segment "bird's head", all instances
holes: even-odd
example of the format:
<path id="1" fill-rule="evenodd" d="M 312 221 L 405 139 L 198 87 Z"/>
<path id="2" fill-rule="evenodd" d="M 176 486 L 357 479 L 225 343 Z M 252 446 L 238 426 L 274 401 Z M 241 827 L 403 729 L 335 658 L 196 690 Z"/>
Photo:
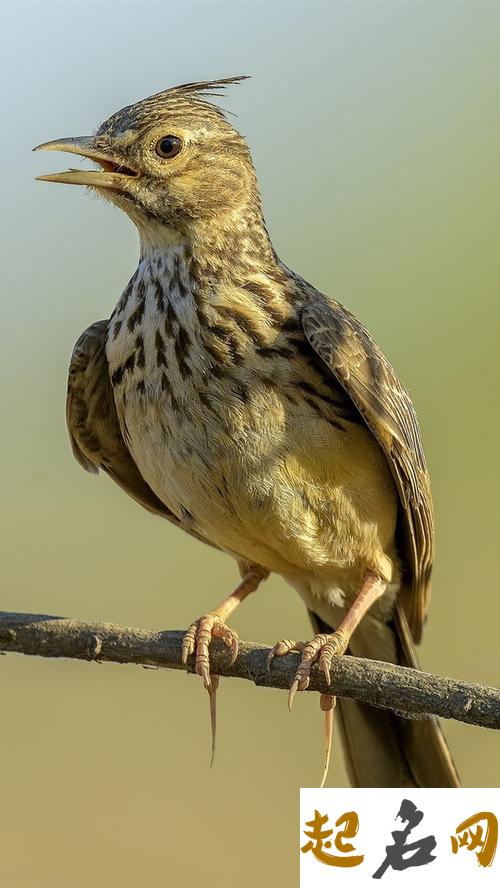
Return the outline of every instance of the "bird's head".
<path id="1" fill-rule="evenodd" d="M 244 139 L 226 119 L 222 110 L 208 100 L 222 88 L 246 78 L 236 77 L 222 80 L 181 85 L 157 94 L 122 109 L 106 120 L 92 136 L 59 139 L 39 145 L 36 149 L 63 151 L 80 155 L 100 165 L 98 170 L 70 169 L 66 171 L 38 177 L 42 181 L 86 185 L 124 210 L 140 229 L 157 225 L 186 236 L 198 223 L 211 223 L 216 218 L 246 211 L 249 207 L 260 208 L 260 200 L 250 153 Z"/>

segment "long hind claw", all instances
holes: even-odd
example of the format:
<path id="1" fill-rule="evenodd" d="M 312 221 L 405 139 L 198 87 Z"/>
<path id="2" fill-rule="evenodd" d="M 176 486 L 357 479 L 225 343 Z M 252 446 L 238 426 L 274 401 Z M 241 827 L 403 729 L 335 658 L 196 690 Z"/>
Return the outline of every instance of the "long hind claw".
<path id="1" fill-rule="evenodd" d="M 237 633 L 226 625 L 217 614 L 207 614 L 194 622 L 189 628 L 184 637 L 182 645 L 182 662 L 185 666 L 189 656 L 195 653 L 195 672 L 202 677 L 206 689 L 210 693 L 212 685 L 210 671 L 210 664 L 209 647 L 212 637 L 221 638 L 231 652 L 231 664 L 235 662 L 238 655 L 239 645 L 239 637 Z"/>
<path id="2" fill-rule="evenodd" d="M 325 763 L 319 788 L 323 788 L 326 782 L 330 763 L 333 735 L 333 713 L 336 703 L 336 697 L 326 694 L 320 694 L 320 707 L 325 715 L 325 720 L 324 724 L 325 730 Z"/>
<path id="3" fill-rule="evenodd" d="M 211 683 L 211 690 L 209 691 L 210 709 L 211 735 L 211 755 L 209 768 L 211 769 L 214 763 L 216 739 L 216 694 L 219 683 L 219 676 L 214 674 L 210 675 Z"/>
<path id="4" fill-rule="evenodd" d="M 194 622 L 189 628 L 184 637 L 182 645 L 182 662 L 185 666 L 190 655 L 195 654 L 195 672 L 202 677 L 205 688 L 209 694 L 210 708 L 211 740 L 211 748 L 210 769 L 214 762 L 216 739 L 216 694 L 219 683 L 219 676 L 210 672 L 210 663 L 209 646 L 212 638 L 221 638 L 231 653 L 231 665 L 236 661 L 239 649 L 239 638 L 237 633 L 226 625 L 217 614 L 208 614 Z"/>
<path id="5" fill-rule="evenodd" d="M 202 677 L 205 688 L 209 694 L 211 731 L 211 751 L 210 768 L 214 760 L 216 738 L 216 694 L 219 683 L 219 676 L 213 673 L 211 668 L 209 647 L 212 638 L 220 638 L 231 653 L 230 665 L 236 661 L 239 650 L 239 635 L 227 625 L 225 621 L 245 598 L 258 587 L 261 581 L 267 577 L 268 571 L 243 561 L 240 565 L 242 580 L 236 589 L 215 609 L 193 622 L 185 634 L 182 643 L 182 664 L 186 667 L 189 656 L 195 655 L 195 673 Z"/>

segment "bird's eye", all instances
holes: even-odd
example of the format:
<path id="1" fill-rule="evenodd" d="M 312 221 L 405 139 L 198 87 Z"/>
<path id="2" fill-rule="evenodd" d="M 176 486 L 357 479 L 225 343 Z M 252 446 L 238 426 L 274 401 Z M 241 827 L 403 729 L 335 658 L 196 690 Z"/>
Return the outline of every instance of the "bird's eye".
<path id="1" fill-rule="evenodd" d="M 177 155 L 182 150 L 182 142 L 178 137 L 171 135 L 160 138 L 156 145 L 156 153 L 163 158 L 171 158 Z"/>

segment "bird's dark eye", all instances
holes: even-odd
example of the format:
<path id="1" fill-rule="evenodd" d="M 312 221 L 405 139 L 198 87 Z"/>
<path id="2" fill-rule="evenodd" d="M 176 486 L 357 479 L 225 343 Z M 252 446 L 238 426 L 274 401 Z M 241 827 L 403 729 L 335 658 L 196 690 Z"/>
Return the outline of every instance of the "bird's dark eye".
<path id="1" fill-rule="evenodd" d="M 156 153 L 163 158 L 171 158 L 177 155 L 182 150 L 182 142 L 178 137 L 171 135 L 160 138 L 156 145 Z"/>

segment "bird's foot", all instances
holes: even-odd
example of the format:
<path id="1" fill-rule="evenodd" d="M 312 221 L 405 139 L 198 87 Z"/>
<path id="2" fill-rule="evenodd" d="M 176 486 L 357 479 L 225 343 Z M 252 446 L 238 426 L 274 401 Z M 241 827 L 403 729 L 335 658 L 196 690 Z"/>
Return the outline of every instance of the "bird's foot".
<path id="1" fill-rule="evenodd" d="M 274 657 L 284 656 L 290 652 L 294 651 L 301 654 L 301 660 L 289 693 L 289 706 L 290 710 L 297 690 L 305 690 L 309 685 L 311 667 L 318 659 L 329 684 L 330 676 L 329 670 L 333 656 L 343 654 L 347 648 L 348 640 L 344 632 L 338 631 L 331 634 L 319 634 L 308 643 L 285 640 L 276 643 L 269 653 L 267 660 L 268 669 L 270 668 Z M 320 707 L 324 714 L 325 742 L 325 759 L 320 788 L 324 787 L 328 772 L 331 754 L 333 733 L 333 714 L 336 703 L 335 696 L 328 694 L 320 694 Z"/>
<path id="2" fill-rule="evenodd" d="M 328 683 L 330 685 L 330 668 L 333 657 L 343 654 L 347 648 L 349 639 L 345 632 L 339 630 L 330 634 L 324 633 L 316 635 L 312 640 L 306 643 L 284 640 L 277 643 L 269 653 L 267 663 L 269 669 L 275 656 L 283 656 L 292 651 L 301 652 L 301 660 L 289 691 L 288 702 L 290 711 L 297 691 L 306 690 L 310 682 L 310 674 L 312 665 L 318 661 Z"/>
<path id="3" fill-rule="evenodd" d="M 195 672 L 202 677 L 205 687 L 209 694 L 212 741 L 211 765 L 214 759 L 216 726 L 216 693 L 220 677 L 211 673 L 209 648 L 212 638 L 221 638 L 231 653 L 231 665 L 236 661 L 239 649 L 239 635 L 227 625 L 225 621 L 245 598 L 259 586 L 260 582 L 268 576 L 268 571 L 256 565 L 248 565 L 244 562 L 239 566 L 242 571 L 242 580 L 236 589 L 217 608 L 195 621 L 189 628 L 184 637 L 182 645 L 182 662 L 185 666 L 190 655 L 195 654 Z"/>
<path id="4" fill-rule="evenodd" d="M 239 645 L 239 635 L 224 622 L 216 611 L 203 616 L 191 624 L 184 637 L 182 645 L 182 662 L 185 666 L 189 656 L 195 653 L 195 672 L 202 677 L 205 687 L 210 694 L 212 690 L 212 677 L 210 671 L 210 663 L 209 646 L 212 638 L 221 638 L 231 652 L 231 665 L 235 662 L 238 655 Z"/>
<path id="5" fill-rule="evenodd" d="M 231 663 L 235 662 L 238 654 L 239 644 L 239 638 L 236 632 L 228 627 L 216 611 L 197 619 L 188 629 L 182 643 L 182 661 L 185 666 L 189 656 L 195 653 L 195 672 L 202 677 L 204 685 L 209 694 L 210 702 L 211 746 L 210 769 L 213 764 L 215 754 L 216 732 L 216 693 L 219 683 L 219 676 L 211 673 L 209 647 L 212 638 L 222 638 L 231 653 Z"/>

